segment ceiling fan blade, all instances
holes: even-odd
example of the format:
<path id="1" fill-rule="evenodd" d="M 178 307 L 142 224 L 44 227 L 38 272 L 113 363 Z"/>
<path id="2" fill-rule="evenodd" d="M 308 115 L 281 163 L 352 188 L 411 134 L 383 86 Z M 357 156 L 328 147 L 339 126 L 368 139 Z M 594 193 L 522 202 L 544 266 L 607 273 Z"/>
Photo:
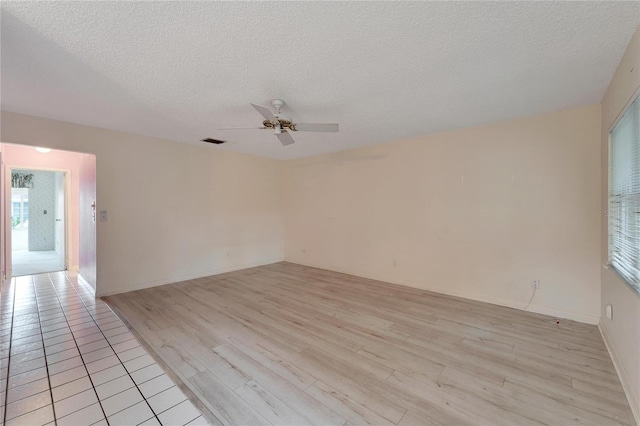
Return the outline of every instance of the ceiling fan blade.
<path id="1" fill-rule="evenodd" d="M 266 129 L 266 127 L 230 127 L 228 128 L 219 128 L 216 130 L 249 130 L 262 129 Z"/>
<path id="2" fill-rule="evenodd" d="M 295 130 L 298 131 L 324 132 L 339 132 L 339 125 L 335 123 L 301 123 L 299 124 L 295 124 Z"/>
<path id="3" fill-rule="evenodd" d="M 270 109 L 267 107 L 251 103 L 252 106 L 266 119 L 272 122 L 277 122 L 277 120 Z"/>
<path id="4" fill-rule="evenodd" d="M 295 143 L 295 142 L 291 136 L 288 132 L 283 130 L 280 134 L 276 134 L 276 135 L 284 147 L 285 146 Z"/>

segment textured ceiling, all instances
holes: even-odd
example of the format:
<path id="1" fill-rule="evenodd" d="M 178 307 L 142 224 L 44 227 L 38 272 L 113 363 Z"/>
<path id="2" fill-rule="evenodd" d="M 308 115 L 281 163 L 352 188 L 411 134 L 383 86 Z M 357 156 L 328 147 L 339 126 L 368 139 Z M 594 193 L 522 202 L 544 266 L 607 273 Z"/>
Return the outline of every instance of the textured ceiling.
<path id="1" fill-rule="evenodd" d="M 546 112 L 599 102 L 640 18 L 639 2 L 155 2 L 2 2 L 1 101 L 5 110 L 192 143 L 207 136 L 231 141 L 214 149 L 225 149 L 282 159 L 300 157 Z M 284 98 L 288 105 L 287 113 L 297 122 L 340 122 L 340 134 L 295 133 L 296 144 L 284 148 L 268 130 L 217 131 L 217 127 L 258 126 L 262 119 L 249 103 L 268 104 L 272 98 Z"/>

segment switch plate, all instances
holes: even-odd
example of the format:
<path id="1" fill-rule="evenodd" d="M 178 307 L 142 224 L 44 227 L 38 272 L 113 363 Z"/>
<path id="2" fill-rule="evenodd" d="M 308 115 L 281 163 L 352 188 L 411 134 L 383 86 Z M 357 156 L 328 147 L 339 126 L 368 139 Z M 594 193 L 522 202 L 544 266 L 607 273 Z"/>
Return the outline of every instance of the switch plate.
<path id="1" fill-rule="evenodd" d="M 108 217 L 107 215 L 107 211 L 105 210 L 101 210 L 100 213 L 100 221 L 102 222 L 106 222 Z"/>

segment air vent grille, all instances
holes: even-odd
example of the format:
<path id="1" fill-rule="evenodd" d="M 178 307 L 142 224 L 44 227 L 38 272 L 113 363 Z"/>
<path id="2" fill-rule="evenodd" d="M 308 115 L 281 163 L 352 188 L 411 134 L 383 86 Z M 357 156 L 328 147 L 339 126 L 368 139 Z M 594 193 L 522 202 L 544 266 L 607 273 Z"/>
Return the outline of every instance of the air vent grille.
<path id="1" fill-rule="evenodd" d="M 214 144 L 222 144 L 226 142 L 226 141 L 214 139 L 212 138 L 205 138 L 200 141 Z"/>

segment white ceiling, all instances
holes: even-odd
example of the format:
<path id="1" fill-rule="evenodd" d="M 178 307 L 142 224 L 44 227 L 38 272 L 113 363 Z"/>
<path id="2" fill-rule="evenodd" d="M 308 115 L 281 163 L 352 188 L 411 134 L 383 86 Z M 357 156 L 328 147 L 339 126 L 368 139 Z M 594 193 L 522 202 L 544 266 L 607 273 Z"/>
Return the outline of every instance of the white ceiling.
<path id="1" fill-rule="evenodd" d="M 155 2 L 2 2 L 1 109 L 190 143 L 207 136 L 231 141 L 219 148 L 282 159 L 301 157 L 599 102 L 640 18 L 639 2 Z M 272 98 L 283 98 L 289 105 L 287 112 L 298 122 L 340 122 L 339 134 L 295 133 L 296 144 L 284 148 L 268 130 L 217 131 L 217 127 L 258 126 L 262 119 L 249 103 L 269 104 Z"/>

